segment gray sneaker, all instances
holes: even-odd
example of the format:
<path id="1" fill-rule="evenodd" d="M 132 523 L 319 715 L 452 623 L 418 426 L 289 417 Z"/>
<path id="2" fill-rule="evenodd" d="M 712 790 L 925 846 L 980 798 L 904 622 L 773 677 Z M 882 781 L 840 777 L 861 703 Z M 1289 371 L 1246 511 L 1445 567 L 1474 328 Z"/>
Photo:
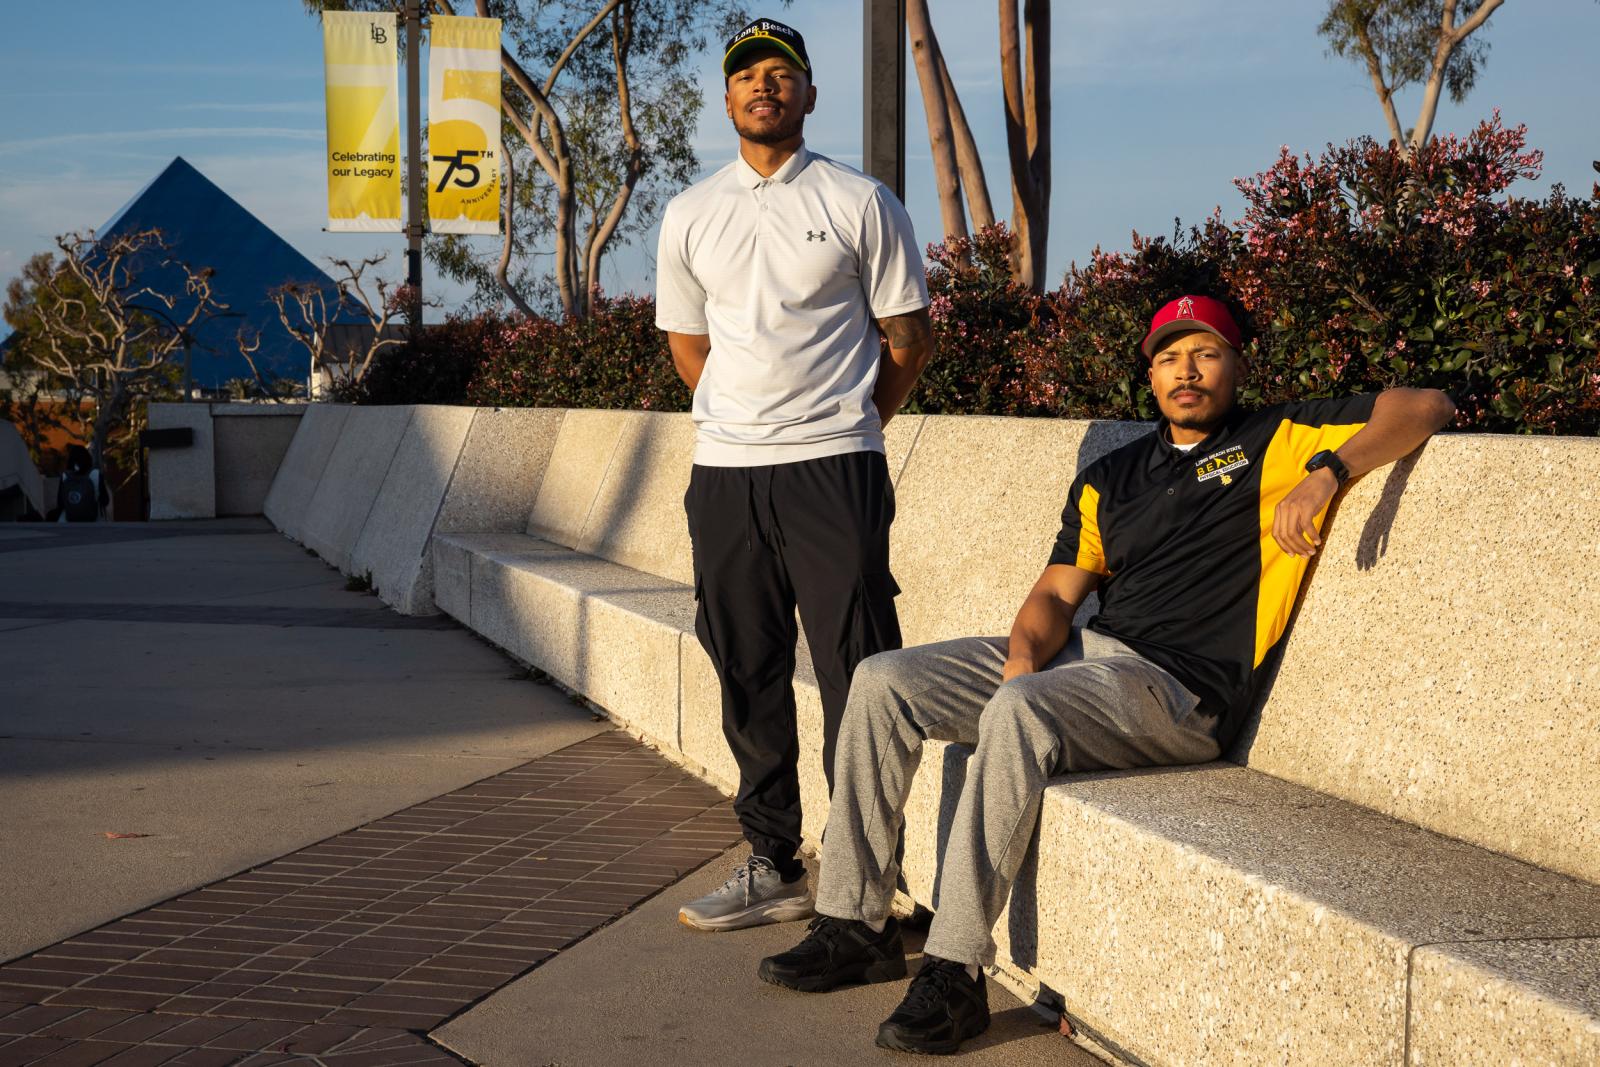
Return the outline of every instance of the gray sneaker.
<path id="1" fill-rule="evenodd" d="M 764 857 L 752 856 L 749 860 L 737 867 L 730 878 L 718 889 L 683 906 L 679 913 L 679 921 L 686 926 L 703 931 L 727 931 L 765 924 L 791 921 L 808 918 L 813 914 L 813 902 L 806 874 L 791 883 L 784 883 L 774 865 Z"/>

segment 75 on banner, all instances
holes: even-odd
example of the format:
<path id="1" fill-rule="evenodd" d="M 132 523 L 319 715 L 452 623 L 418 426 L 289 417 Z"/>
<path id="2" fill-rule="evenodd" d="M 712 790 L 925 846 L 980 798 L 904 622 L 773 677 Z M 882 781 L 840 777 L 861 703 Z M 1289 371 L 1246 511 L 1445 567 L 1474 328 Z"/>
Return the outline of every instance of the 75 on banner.
<path id="1" fill-rule="evenodd" d="M 432 231 L 442 233 L 491 234 L 500 233 L 499 208 L 500 204 L 501 20 L 437 15 L 432 18 L 429 63 L 429 158 L 428 213 Z"/>

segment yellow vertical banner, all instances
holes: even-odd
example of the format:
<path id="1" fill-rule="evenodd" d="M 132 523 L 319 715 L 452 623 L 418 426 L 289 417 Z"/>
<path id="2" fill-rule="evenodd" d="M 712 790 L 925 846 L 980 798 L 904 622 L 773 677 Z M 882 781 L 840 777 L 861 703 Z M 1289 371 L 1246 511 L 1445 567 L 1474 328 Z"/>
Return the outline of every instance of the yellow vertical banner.
<path id="1" fill-rule="evenodd" d="M 434 15 L 430 20 L 428 141 L 429 166 L 428 211 L 430 228 L 437 233 L 492 234 L 500 233 L 499 210 L 500 203 L 501 19 Z"/>
<path id="2" fill-rule="evenodd" d="M 395 13 L 328 12 L 323 13 L 326 105 L 328 185 L 328 231 L 403 231 L 398 112 L 397 22 Z"/>

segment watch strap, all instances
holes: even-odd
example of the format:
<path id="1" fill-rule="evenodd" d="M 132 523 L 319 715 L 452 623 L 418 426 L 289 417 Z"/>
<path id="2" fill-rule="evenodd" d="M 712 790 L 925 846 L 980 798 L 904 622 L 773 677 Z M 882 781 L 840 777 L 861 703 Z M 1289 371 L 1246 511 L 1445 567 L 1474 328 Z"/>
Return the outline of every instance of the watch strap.
<path id="1" fill-rule="evenodd" d="M 1305 466 L 1306 471 L 1311 472 L 1325 468 L 1330 470 L 1335 474 L 1337 485 L 1342 486 L 1348 481 L 1350 474 L 1348 467 L 1333 450 L 1322 450 L 1312 456 Z"/>

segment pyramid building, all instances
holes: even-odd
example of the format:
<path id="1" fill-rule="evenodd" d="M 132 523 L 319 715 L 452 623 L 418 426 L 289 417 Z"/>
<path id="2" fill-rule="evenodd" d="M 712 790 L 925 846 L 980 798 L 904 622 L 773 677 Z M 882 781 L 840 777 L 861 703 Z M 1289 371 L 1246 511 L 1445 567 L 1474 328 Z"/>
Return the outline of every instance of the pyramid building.
<path id="1" fill-rule="evenodd" d="M 334 280 L 183 158 L 177 157 L 97 232 L 103 237 L 153 228 L 160 230 L 171 248 L 171 256 L 196 268 L 213 267 L 213 298 L 241 317 L 223 317 L 201 324 L 193 331 L 192 376 L 196 385 L 215 388 L 230 379 L 251 377 L 249 365 L 239 353 L 235 337 L 242 325 L 261 337 L 261 346 L 253 357 L 263 376 L 306 379 L 308 354 L 286 333 L 267 294 L 287 281 L 326 287 L 330 308 L 336 305 Z M 182 294 L 183 274 L 176 268 L 149 267 L 140 280 L 166 293 Z M 181 306 L 174 313 L 180 320 L 186 309 Z"/>

